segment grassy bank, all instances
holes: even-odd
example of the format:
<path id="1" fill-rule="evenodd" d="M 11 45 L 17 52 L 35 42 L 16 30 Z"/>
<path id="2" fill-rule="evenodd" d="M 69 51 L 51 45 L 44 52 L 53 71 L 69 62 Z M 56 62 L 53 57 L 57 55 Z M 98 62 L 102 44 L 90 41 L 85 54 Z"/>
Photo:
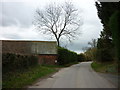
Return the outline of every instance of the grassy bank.
<path id="1" fill-rule="evenodd" d="M 91 65 L 92 67 L 95 71 L 105 73 L 118 74 L 118 64 L 114 62 L 109 62 L 103 63 L 93 62 Z"/>
<path id="2" fill-rule="evenodd" d="M 49 74 L 57 71 L 56 68 L 58 66 L 51 66 L 53 67 L 49 66 L 42 66 L 39 65 L 35 66 L 24 71 L 19 71 L 12 73 L 14 72 L 8 73 L 5 75 L 3 75 L 3 80 L 2 85 L 3 83 L 2 87 L 5 88 L 21 88 L 27 85 L 30 85 L 31 84 L 39 78 L 45 76 Z"/>

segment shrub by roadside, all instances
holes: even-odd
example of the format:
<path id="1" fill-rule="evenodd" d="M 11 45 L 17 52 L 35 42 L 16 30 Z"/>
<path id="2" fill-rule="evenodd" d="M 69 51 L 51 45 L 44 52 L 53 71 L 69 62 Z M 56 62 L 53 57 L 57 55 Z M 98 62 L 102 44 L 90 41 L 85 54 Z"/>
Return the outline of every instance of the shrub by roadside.
<path id="1" fill-rule="evenodd" d="M 105 73 L 118 74 L 118 64 L 114 62 L 108 62 L 104 63 L 94 62 L 91 64 L 91 66 L 95 71 Z"/>
<path id="2" fill-rule="evenodd" d="M 59 65 L 63 65 L 63 66 L 68 64 L 71 63 L 79 61 L 78 60 L 78 58 L 77 53 L 74 52 L 69 50 L 62 47 L 58 47 L 58 63 Z"/>
<path id="3" fill-rule="evenodd" d="M 18 70 L 21 71 L 19 70 L 23 71 L 28 68 L 34 66 L 38 64 L 38 60 L 37 56 L 33 55 L 22 55 L 16 54 L 9 53 L 5 54 L 2 54 L 2 73 L 5 74 L 12 71 L 13 72 Z"/>

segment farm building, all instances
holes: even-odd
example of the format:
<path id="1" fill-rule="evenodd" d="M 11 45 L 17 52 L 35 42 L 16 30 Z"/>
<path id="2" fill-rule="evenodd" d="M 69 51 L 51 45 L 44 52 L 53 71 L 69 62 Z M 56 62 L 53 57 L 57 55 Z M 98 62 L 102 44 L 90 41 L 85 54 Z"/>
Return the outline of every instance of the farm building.
<path id="1" fill-rule="evenodd" d="M 44 63 L 45 64 L 55 64 L 55 60 L 57 60 L 57 45 L 56 41 L 31 41 L 15 40 L 1 40 L 2 44 L 2 53 L 10 53 L 24 55 L 37 55 L 39 59 L 38 62 L 40 64 Z"/>

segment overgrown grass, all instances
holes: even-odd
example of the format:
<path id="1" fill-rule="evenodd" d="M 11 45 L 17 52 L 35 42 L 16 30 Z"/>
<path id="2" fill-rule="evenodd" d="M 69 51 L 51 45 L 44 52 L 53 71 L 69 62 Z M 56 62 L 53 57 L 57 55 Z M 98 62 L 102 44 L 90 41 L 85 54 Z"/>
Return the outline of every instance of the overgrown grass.
<path id="1" fill-rule="evenodd" d="M 118 74 L 118 64 L 113 62 L 102 63 L 94 62 L 91 64 L 92 67 L 95 71 L 105 73 Z"/>
<path id="2" fill-rule="evenodd" d="M 58 71 L 54 68 L 49 68 L 51 67 L 36 65 L 38 66 L 35 66 L 26 70 L 26 73 L 25 71 L 21 72 L 13 72 L 15 73 L 12 72 L 5 75 L 3 75 L 3 79 L 2 86 L 4 88 L 21 88 L 27 85 L 29 85 L 33 83 L 33 82 L 39 78 L 47 75 L 53 72 L 54 72 Z"/>

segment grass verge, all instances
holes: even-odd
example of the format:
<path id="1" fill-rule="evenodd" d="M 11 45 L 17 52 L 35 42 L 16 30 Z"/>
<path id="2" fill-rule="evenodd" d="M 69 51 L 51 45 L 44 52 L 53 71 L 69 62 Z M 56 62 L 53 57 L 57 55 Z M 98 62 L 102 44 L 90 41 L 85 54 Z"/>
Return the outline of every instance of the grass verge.
<path id="1" fill-rule="evenodd" d="M 95 71 L 105 73 L 118 74 L 118 64 L 113 62 L 102 63 L 94 62 L 91 64 L 91 66 Z"/>
<path id="2" fill-rule="evenodd" d="M 23 88 L 24 86 L 32 84 L 34 81 L 41 77 L 45 76 L 49 74 L 57 71 L 54 66 L 52 67 L 48 66 L 50 67 L 46 66 L 42 66 L 38 65 L 36 66 L 35 66 L 26 70 L 26 71 L 8 73 L 5 75 L 3 77 L 2 87 L 5 88 Z"/>

